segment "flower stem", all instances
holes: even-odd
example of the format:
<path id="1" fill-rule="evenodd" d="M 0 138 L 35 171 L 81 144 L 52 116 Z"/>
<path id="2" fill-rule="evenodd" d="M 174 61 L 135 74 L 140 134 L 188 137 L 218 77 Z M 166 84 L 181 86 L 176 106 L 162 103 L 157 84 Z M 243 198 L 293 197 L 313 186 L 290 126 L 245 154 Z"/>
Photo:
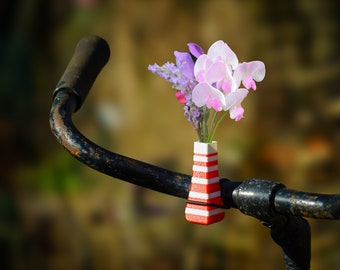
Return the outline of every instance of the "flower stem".
<path id="1" fill-rule="evenodd" d="M 212 134 L 213 129 L 214 131 L 214 125 L 218 112 L 219 111 L 215 111 L 215 112 L 210 122 L 210 125 L 209 132 L 210 130 L 208 138 L 208 142 L 211 142 L 213 137 Z"/>
<path id="2" fill-rule="evenodd" d="M 209 138 L 209 132 L 207 123 L 209 118 L 209 114 L 210 110 L 209 111 L 205 105 L 203 108 L 203 109 L 202 130 L 201 135 L 199 139 L 200 139 L 201 142 L 209 142 L 207 141 Z"/>
<path id="3" fill-rule="evenodd" d="M 228 113 L 228 111 L 225 111 L 222 115 L 218 120 L 211 133 L 208 139 L 210 141 L 212 141 L 212 139 L 214 136 L 219 125 Z M 215 114 L 213 119 L 215 122 L 215 119 L 216 115 Z"/>

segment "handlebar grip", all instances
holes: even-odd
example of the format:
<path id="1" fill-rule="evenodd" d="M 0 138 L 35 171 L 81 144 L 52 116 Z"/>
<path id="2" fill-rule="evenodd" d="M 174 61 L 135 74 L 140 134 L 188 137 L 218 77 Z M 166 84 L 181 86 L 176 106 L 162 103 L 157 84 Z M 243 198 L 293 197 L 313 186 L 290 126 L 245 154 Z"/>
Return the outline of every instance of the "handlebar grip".
<path id="1" fill-rule="evenodd" d="M 109 59 L 110 55 L 110 50 L 109 46 L 105 40 L 95 35 L 91 35 L 80 40 L 76 47 L 73 55 L 64 73 L 59 81 L 53 94 L 53 99 L 59 91 L 69 91 L 76 95 L 79 99 L 77 106 L 75 111 L 79 110 L 87 96 L 96 78 Z"/>

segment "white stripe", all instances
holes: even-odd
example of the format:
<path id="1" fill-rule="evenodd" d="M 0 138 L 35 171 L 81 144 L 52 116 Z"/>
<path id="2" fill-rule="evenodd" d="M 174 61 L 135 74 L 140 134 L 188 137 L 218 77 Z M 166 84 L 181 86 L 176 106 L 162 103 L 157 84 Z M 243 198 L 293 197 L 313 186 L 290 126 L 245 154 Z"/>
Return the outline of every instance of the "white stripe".
<path id="1" fill-rule="evenodd" d="M 200 216 L 204 216 L 206 217 L 215 215 L 219 214 L 221 214 L 225 211 L 224 210 L 219 208 L 208 211 L 206 210 L 200 210 L 192 208 L 186 207 L 185 209 L 185 213 L 187 214 L 191 214 Z"/>
<path id="2" fill-rule="evenodd" d="M 209 179 L 194 177 L 191 178 L 191 183 L 202 184 L 208 185 L 209 184 L 213 184 L 219 182 L 219 177 L 217 177 Z"/>
<path id="3" fill-rule="evenodd" d="M 214 141 L 211 143 L 206 143 L 198 142 L 194 142 L 194 151 L 195 153 L 208 154 L 217 152 L 217 143 L 218 142 Z"/>
<path id="4" fill-rule="evenodd" d="M 204 172 L 208 172 L 217 171 L 218 169 L 218 165 L 210 166 L 211 167 L 201 166 L 193 165 L 193 169 L 192 169 L 193 171 Z"/>
<path id="5" fill-rule="evenodd" d="M 217 197 L 221 195 L 221 192 L 219 191 L 207 194 L 207 193 L 196 192 L 190 191 L 189 194 L 188 198 L 201 199 L 209 199 Z"/>
<path id="6" fill-rule="evenodd" d="M 209 162 L 213 161 L 218 160 L 218 156 L 216 155 L 217 156 L 212 156 L 208 157 L 204 156 L 194 155 L 193 158 L 194 161 Z"/>

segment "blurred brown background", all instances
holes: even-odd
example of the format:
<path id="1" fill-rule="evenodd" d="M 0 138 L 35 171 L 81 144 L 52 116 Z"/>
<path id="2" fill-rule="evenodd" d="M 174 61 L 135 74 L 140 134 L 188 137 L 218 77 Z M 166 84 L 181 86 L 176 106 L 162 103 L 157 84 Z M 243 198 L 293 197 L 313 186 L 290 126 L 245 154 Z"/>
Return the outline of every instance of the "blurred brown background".
<path id="1" fill-rule="evenodd" d="M 87 168 L 68 155 L 51 135 L 48 121 L 52 91 L 63 72 L 79 39 L 90 34 L 96 34 L 107 40 L 111 48 L 110 61 L 98 78 L 82 109 L 75 116 L 74 120 L 81 131 L 98 144 L 113 151 L 176 171 L 190 174 L 193 142 L 196 135 L 183 115 L 182 106 L 177 103 L 170 85 L 147 70 L 148 64 L 174 61 L 173 50 L 185 51 L 187 42 L 196 42 L 206 49 L 218 38 L 226 41 L 242 61 L 261 60 L 266 64 L 267 72 L 265 80 L 258 84 L 258 91 L 250 93 L 244 103 L 245 117 L 239 124 L 227 119 L 221 126 L 216 137 L 219 144 L 220 176 L 239 181 L 252 177 L 283 182 L 288 188 L 314 192 L 340 194 L 339 164 L 340 82 L 340 22 L 336 0 L 313 1 L 307 0 L 296 1 L 144 0 L 6 0 L 1 2 L 0 69 L 0 142 L 1 147 L 0 202 L 0 269 L 280 269 L 284 269 L 281 251 L 270 238 L 269 231 L 256 220 L 229 209 L 223 222 L 206 227 L 186 223 L 184 216 L 184 200 L 142 189 L 106 176 Z M 309 220 L 312 228 L 312 269 L 337 269 L 340 264 L 340 240 L 339 221 Z"/>

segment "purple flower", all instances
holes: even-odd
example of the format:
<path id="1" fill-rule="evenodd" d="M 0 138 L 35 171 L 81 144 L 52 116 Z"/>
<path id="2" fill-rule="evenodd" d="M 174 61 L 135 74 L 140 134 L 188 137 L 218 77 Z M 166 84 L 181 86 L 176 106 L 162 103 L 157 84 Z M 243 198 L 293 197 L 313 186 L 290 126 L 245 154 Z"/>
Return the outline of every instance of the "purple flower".
<path id="1" fill-rule="evenodd" d="M 186 78 L 190 80 L 194 79 L 194 73 L 193 71 L 194 67 L 194 63 L 190 54 L 186 52 L 181 52 L 175 51 L 174 54 L 176 58 L 176 65 L 180 71 Z"/>
<path id="2" fill-rule="evenodd" d="M 189 43 L 187 44 L 190 52 L 195 58 L 197 58 L 201 55 L 204 54 L 204 50 L 198 45 L 195 43 Z"/>

